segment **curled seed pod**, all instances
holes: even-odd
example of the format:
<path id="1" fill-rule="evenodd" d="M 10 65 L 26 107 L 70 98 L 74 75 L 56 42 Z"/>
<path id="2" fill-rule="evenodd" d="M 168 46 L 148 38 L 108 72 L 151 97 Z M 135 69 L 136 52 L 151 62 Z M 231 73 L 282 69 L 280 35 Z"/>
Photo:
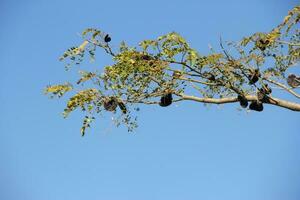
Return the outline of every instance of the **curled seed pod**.
<path id="1" fill-rule="evenodd" d="M 108 97 L 110 98 L 106 98 L 103 102 L 103 105 L 105 109 L 106 110 L 111 112 L 115 111 L 118 104 L 118 103 L 115 97 Z"/>
<path id="2" fill-rule="evenodd" d="M 244 97 L 246 96 L 238 95 L 238 99 L 240 103 L 241 107 L 246 108 L 248 105 L 248 100 Z"/>
<path id="3" fill-rule="evenodd" d="M 166 107 L 172 104 L 172 99 L 173 101 L 172 94 L 173 93 L 169 93 L 161 97 L 159 105 L 163 107 Z"/>
<path id="4" fill-rule="evenodd" d="M 256 70 L 251 70 L 251 73 L 248 78 L 249 78 L 249 83 L 250 85 L 255 84 L 258 80 L 260 76 L 260 73 L 258 69 L 254 69 Z"/>
<path id="5" fill-rule="evenodd" d="M 290 74 L 287 79 L 287 82 L 290 87 L 295 88 L 299 86 L 300 86 L 300 77 L 298 77 L 294 74 Z"/>
<path id="6" fill-rule="evenodd" d="M 249 105 L 249 109 L 252 110 L 260 112 L 263 111 L 263 103 L 262 103 L 258 101 L 254 101 L 250 103 L 252 104 Z"/>
<path id="7" fill-rule="evenodd" d="M 107 43 L 111 41 L 111 36 L 110 38 L 109 34 L 106 34 L 104 38 L 104 41 Z"/>

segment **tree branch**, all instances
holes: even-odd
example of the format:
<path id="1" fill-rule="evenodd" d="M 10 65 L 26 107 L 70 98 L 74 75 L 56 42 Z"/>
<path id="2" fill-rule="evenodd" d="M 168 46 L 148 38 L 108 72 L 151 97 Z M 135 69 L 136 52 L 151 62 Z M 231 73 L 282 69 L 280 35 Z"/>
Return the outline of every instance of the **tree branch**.
<path id="1" fill-rule="evenodd" d="M 186 95 L 184 94 L 175 94 L 182 98 L 182 100 L 189 100 L 203 103 L 220 104 L 232 103 L 239 102 L 238 98 L 237 97 L 233 97 L 219 98 L 220 99 L 214 98 L 204 98 Z M 277 106 L 291 110 L 296 111 L 300 111 L 300 104 L 284 100 L 276 98 L 270 97 L 269 97 L 268 101 L 264 102 L 265 103 Z M 257 96 L 249 95 L 248 95 L 244 97 L 249 101 L 257 101 Z"/>
<path id="2" fill-rule="evenodd" d="M 273 84 L 278 86 L 283 89 L 295 96 L 295 97 L 300 98 L 300 95 L 293 91 L 293 90 L 282 84 L 273 80 L 266 78 L 262 78 L 265 80 Z"/>
<path id="3" fill-rule="evenodd" d="M 205 85 L 215 86 L 219 85 L 215 83 L 210 83 L 197 80 L 188 78 L 180 77 L 175 79 L 182 80 L 190 82 L 193 82 Z"/>

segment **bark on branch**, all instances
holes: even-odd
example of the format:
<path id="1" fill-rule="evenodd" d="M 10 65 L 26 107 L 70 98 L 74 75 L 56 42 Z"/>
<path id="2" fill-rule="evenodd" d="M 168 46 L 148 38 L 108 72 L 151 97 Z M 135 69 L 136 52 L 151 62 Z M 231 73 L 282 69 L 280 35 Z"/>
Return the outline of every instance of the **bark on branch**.
<path id="1" fill-rule="evenodd" d="M 239 101 L 237 97 L 230 97 L 215 99 L 217 98 L 204 98 L 186 95 L 180 94 L 178 96 L 182 97 L 181 98 L 181 100 L 189 100 L 204 103 L 219 104 L 234 103 Z M 271 97 L 265 102 L 264 103 L 273 105 L 277 106 L 291 110 L 296 111 L 300 111 L 300 104 L 272 97 Z M 255 101 L 257 100 L 257 96 L 251 95 L 245 96 L 245 98 L 249 101 Z"/>

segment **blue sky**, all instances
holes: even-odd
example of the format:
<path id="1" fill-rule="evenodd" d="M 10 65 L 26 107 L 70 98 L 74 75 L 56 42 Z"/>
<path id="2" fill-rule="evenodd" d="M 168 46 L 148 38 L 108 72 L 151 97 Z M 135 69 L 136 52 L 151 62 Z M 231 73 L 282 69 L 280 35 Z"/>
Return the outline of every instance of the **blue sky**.
<path id="1" fill-rule="evenodd" d="M 300 196 L 299 113 L 265 105 L 265 111 L 261 113 L 252 112 L 248 114 L 237 110 L 238 105 L 212 106 L 208 108 L 200 104 L 187 102 L 163 109 L 158 107 L 142 107 L 139 117 L 139 127 L 134 134 L 128 134 L 125 128 L 114 128 L 109 120 L 99 118 L 92 128 L 83 139 L 79 132 L 82 114 L 78 112 L 73 113 L 68 119 L 64 120 L 61 115 L 66 102 L 50 99 L 43 95 L 43 88 L 50 83 L 57 83 L 75 78 L 75 72 L 66 73 L 58 58 L 66 48 L 81 43 L 77 34 L 87 27 L 95 27 L 110 33 L 115 47 L 122 39 L 133 45 L 144 39 L 150 39 L 175 30 L 182 35 L 202 54 L 208 53 L 208 43 L 216 47 L 220 36 L 226 40 L 238 40 L 245 36 L 258 31 L 269 31 L 280 22 L 290 9 L 299 3 L 295 0 L 209 1 L 181 1 L 177 0 L 161 1 L 157 0 L 147 1 L 104 1 L 100 0 L 70 1 L 31 1 L 1 0 L 0 5 L 0 74 L 0 100 L 1 104 L 0 129 L 0 200 L 79 200 L 83 199 L 96 200 L 180 200 L 184 199 L 195 200 L 298 200 Z M 99 51 L 94 65 L 101 67 L 112 61 Z M 289 96 L 285 98 L 296 100 Z"/>

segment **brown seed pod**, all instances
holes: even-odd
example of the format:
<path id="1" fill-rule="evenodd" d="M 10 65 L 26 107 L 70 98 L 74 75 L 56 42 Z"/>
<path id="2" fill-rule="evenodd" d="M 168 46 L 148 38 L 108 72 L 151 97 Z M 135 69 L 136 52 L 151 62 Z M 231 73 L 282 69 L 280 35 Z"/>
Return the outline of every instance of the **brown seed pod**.
<path id="1" fill-rule="evenodd" d="M 259 46 L 259 48 L 262 52 L 263 51 L 267 48 L 264 46 Z"/>
<path id="2" fill-rule="evenodd" d="M 208 79 L 208 80 L 213 81 L 215 81 L 215 76 L 213 74 L 209 74 Z"/>
<path id="3" fill-rule="evenodd" d="M 111 112 L 115 111 L 117 106 L 118 106 L 118 103 L 116 98 L 114 97 L 109 97 L 107 98 L 103 101 L 103 103 L 104 109 Z"/>
<path id="4" fill-rule="evenodd" d="M 248 105 L 248 100 L 244 97 L 246 96 L 238 95 L 238 99 L 240 103 L 241 107 L 246 108 Z"/>
<path id="5" fill-rule="evenodd" d="M 109 34 L 106 34 L 104 38 L 104 41 L 107 43 L 111 41 L 111 36 L 110 38 Z"/>
<path id="6" fill-rule="evenodd" d="M 203 76 L 207 79 L 211 81 L 215 81 L 216 79 L 214 75 L 208 72 L 204 72 L 206 73 L 203 73 Z"/>
<path id="7" fill-rule="evenodd" d="M 254 101 L 250 103 L 252 104 L 249 105 L 249 109 L 252 110 L 260 112 L 263 111 L 263 103 L 262 103 L 258 101 Z"/>
<path id="8" fill-rule="evenodd" d="M 254 69 L 256 70 L 251 70 L 251 74 L 248 76 L 249 80 L 249 84 L 251 85 L 256 83 L 259 79 L 260 75 L 260 73 L 258 69 Z"/>
<path id="9" fill-rule="evenodd" d="M 173 101 L 172 94 L 173 93 L 169 93 L 165 95 L 164 95 L 161 97 L 159 105 L 163 107 L 166 107 L 172 104 L 172 99 Z"/>
<path id="10" fill-rule="evenodd" d="M 140 57 L 144 60 L 147 60 L 148 61 L 152 59 L 152 57 L 148 55 L 145 54 Z"/>

